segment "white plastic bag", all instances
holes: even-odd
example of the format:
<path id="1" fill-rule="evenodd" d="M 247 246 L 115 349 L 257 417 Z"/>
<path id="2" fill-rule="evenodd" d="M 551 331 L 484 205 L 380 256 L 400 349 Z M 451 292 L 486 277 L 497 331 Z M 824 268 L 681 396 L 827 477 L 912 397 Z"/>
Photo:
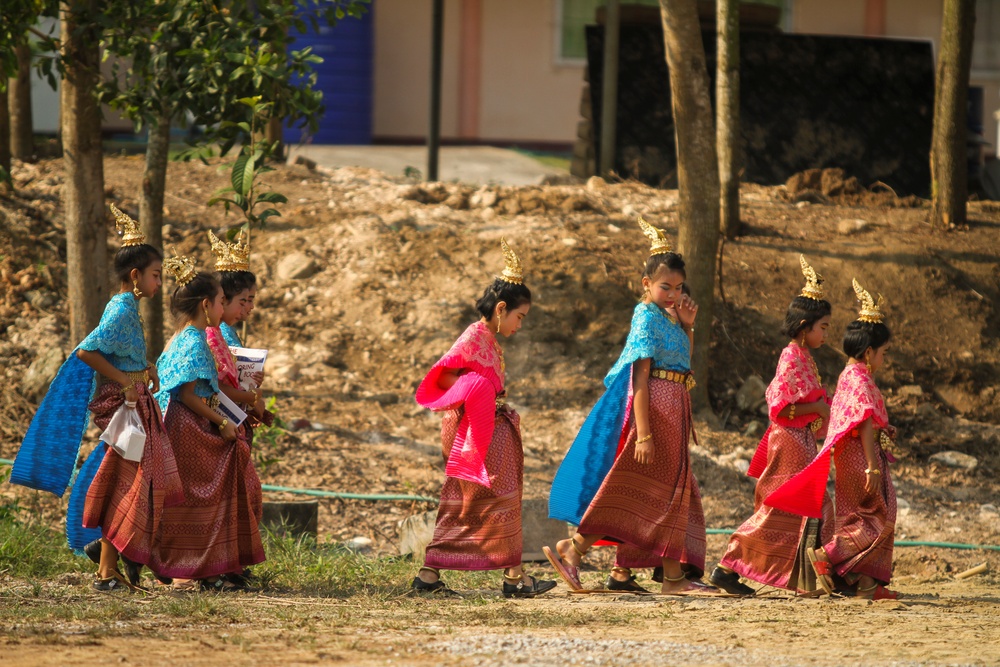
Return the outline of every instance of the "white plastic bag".
<path id="1" fill-rule="evenodd" d="M 106 429 L 100 436 L 100 440 L 111 446 L 126 460 L 137 462 L 141 460 L 146 439 L 146 435 L 135 403 L 126 402 L 113 415 Z"/>

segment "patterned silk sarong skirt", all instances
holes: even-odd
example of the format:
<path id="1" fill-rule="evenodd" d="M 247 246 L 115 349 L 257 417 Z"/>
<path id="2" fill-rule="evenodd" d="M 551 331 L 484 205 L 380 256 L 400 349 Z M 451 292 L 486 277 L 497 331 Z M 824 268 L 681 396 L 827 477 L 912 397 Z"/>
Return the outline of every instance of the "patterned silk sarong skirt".
<path id="1" fill-rule="evenodd" d="M 888 584 L 892 574 L 892 562 L 897 504 L 887 459 L 883 451 L 879 450 L 880 483 L 872 494 L 866 493 L 865 486 L 867 464 L 860 438 L 849 435 L 836 444 L 834 457 L 836 472 L 836 511 L 833 535 L 823 546 L 836 573 L 853 585 L 861 575 L 866 575 L 883 584 Z"/>
<path id="2" fill-rule="evenodd" d="M 208 420 L 194 413 L 178 399 L 170 400 L 165 420 L 166 430 L 173 446 L 184 490 L 185 501 L 181 505 L 165 510 L 161 524 L 161 548 L 150 568 L 163 577 L 198 579 L 229 573 L 239 573 L 246 567 L 266 560 L 259 531 L 262 508 L 261 484 L 254 468 L 248 443 L 240 428 L 236 440 L 231 442 L 223 439 L 217 427 Z"/>
<path id="3" fill-rule="evenodd" d="M 661 565 L 664 557 L 680 561 L 685 571 L 699 577 L 703 574 L 706 551 L 705 523 L 699 488 L 690 466 L 688 443 L 692 432 L 690 396 L 684 384 L 650 377 L 649 382 L 649 417 L 653 443 L 652 463 L 638 464 L 635 459 L 636 426 L 632 415 L 626 443 L 581 520 L 578 532 L 585 535 L 597 534 L 622 543 L 618 548 L 616 564 L 622 567 L 648 567 Z"/>
<path id="4" fill-rule="evenodd" d="M 814 572 L 806 554 L 806 548 L 817 548 L 833 537 L 833 506 L 829 496 L 825 494 L 823 504 L 823 519 L 811 519 L 772 508 L 763 503 L 763 499 L 808 465 L 815 458 L 817 451 L 815 436 L 809 428 L 789 428 L 773 424 L 769 431 L 767 447 L 767 463 L 757 482 L 755 493 L 755 513 L 733 533 L 721 564 L 747 578 L 760 583 L 780 588 L 803 592 L 811 592 L 817 589 Z"/>
<path id="5" fill-rule="evenodd" d="M 141 460 L 137 462 L 125 460 L 111 447 L 102 443 L 97 446 L 106 448 L 104 458 L 87 492 L 83 514 L 83 526 L 89 528 L 100 527 L 103 535 L 124 557 L 142 564 L 149 564 L 160 544 L 162 516 L 165 508 L 183 503 L 184 496 L 175 458 L 162 422 L 159 409 L 148 389 L 137 384 L 139 397 L 136 408 L 146 434 L 146 438 Z M 124 403 L 124 395 L 118 383 L 106 383 L 99 387 L 89 407 L 94 416 L 94 422 L 102 429 L 106 428 L 113 415 Z"/>
<path id="6" fill-rule="evenodd" d="M 522 551 L 521 507 L 523 484 L 523 453 L 517 413 L 506 408 L 497 412 L 493 437 L 485 459 L 485 466 L 491 482 L 491 489 L 471 482 L 448 477 L 442 487 L 440 503 L 433 537 L 426 551 L 425 565 L 432 568 L 458 570 L 494 570 L 520 566 Z M 447 460 L 462 414 L 460 410 L 445 412 L 442 424 L 442 450 Z"/>

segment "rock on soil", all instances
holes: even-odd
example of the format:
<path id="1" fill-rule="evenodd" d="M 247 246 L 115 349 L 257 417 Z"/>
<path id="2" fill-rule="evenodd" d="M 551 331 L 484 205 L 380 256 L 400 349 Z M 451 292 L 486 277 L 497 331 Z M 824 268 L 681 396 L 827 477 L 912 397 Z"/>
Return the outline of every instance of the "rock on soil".
<path id="1" fill-rule="evenodd" d="M 950 467 L 971 470 L 975 469 L 978 464 L 978 460 L 974 457 L 957 451 L 944 451 L 931 456 L 930 460 Z"/>

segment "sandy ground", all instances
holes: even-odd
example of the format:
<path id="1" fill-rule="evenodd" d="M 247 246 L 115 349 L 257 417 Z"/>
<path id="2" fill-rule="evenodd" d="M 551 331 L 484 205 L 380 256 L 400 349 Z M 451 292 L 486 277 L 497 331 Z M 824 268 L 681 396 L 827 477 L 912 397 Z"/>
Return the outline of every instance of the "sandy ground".
<path id="1" fill-rule="evenodd" d="M 1000 644 L 995 621 L 1000 601 L 995 579 L 992 584 L 965 582 L 903 585 L 906 600 L 873 602 L 847 599 L 799 599 L 779 596 L 751 599 L 722 599 L 658 596 L 570 596 L 559 592 L 534 600 L 509 601 L 472 594 L 473 600 L 338 600 L 268 595 L 211 600 L 212 611 L 187 619 L 145 612 L 151 602 L 139 599 L 117 602 L 116 620 L 90 621 L 80 610 L 111 603 L 90 594 L 67 602 L 79 610 L 72 617 L 46 621 L 29 619 L 7 628 L 0 637 L 4 665 L 90 665 L 122 663 L 147 665 L 280 664 L 543 666 L 554 664 L 583 665 L 994 665 L 1000 663 Z M 39 604 L 4 596 L 3 603 L 23 605 L 36 618 L 41 610 Z"/>

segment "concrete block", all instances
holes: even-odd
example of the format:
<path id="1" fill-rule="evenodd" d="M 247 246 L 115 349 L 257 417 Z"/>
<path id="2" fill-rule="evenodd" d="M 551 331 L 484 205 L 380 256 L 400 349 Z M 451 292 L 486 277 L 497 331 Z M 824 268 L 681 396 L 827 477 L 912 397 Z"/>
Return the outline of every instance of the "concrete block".
<path id="1" fill-rule="evenodd" d="M 553 547 L 556 541 L 564 539 L 572 533 L 565 522 L 548 518 L 548 499 L 527 499 L 522 501 L 523 546 L 522 561 L 546 561 L 541 548 L 546 545 Z M 415 562 L 423 562 L 426 548 L 433 536 L 437 510 L 411 516 L 399 522 L 399 551 L 401 555 L 411 554 Z"/>

